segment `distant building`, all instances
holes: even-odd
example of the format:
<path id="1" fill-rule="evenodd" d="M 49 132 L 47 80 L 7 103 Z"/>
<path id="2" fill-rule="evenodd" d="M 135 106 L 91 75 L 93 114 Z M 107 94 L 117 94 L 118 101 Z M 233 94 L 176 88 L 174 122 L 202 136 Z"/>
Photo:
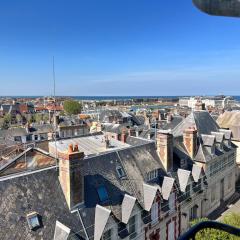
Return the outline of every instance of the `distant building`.
<path id="1" fill-rule="evenodd" d="M 195 108 L 196 104 L 199 100 L 200 99 L 205 106 L 208 107 L 221 108 L 225 108 L 234 103 L 235 102 L 233 98 L 229 97 L 220 96 L 220 97 L 184 97 L 179 99 L 179 105 L 182 107 L 186 106 L 193 109 Z"/>

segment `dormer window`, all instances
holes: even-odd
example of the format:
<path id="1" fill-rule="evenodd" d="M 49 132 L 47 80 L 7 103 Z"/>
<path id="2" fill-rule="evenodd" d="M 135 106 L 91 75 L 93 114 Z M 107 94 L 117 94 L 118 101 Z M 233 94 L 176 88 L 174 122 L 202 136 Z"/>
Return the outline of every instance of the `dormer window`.
<path id="1" fill-rule="evenodd" d="M 119 165 L 116 169 L 117 173 L 119 178 L 124 178 L 126 176 L 124 171 L 122 167 L 120 166 Z"/>
<path id="2" fill-rule="evenodd" d="M 158 169 L 156 169 L 152 171 L 147 174 L 147 180 L 150 181 L 151 181 L 157 178 L 158 176 Z"/>
<path id="3" fill-rule="evenodd" d="M 105 187 L 106 186 L 101 186 L 97 188 L 98 195 L 101 202 L 106 202 L 109 198 L 107 191 Z"/>
<path id="4" fill-rule="evenodd" d="M 31 212 L 33 213 L 29 213 L 27 216 L 27 218 L 28 224 L 30 229 L 33 230 L 40 227 L 40 222 L 38 214 L 35 212 Z"/>
<path id="5" fill-rule="evenodd" d="M 183 158 L 183 159 L 180 160 L 180 168 L 185 169 L 187 164 L 187 160 Z"/>

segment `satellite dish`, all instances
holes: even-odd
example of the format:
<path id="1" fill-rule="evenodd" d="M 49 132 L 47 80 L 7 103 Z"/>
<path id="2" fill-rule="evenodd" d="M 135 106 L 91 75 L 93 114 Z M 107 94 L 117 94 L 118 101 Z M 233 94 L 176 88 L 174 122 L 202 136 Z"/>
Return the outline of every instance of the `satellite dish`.
<path id="1" fill-rule="evenodd" d="M 204 12 L 211 15 L 222 16 L 236 17 L 240 17 L 240 0 L 192 0 L 194 5 L 199 9 Z"/>

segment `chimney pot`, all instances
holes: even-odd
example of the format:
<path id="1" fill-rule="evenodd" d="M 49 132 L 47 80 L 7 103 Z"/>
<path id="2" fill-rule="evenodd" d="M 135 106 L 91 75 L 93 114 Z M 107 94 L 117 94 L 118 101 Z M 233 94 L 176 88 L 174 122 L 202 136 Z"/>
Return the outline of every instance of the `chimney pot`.
<path id="1" fill-rule="evenodd" d="M 74 152 L 78 152 L 79 151 L 78 146 L 76 143 L 74 147 Z"/>
<path id="2" fill-rule="evenodd" d="M 69 154 L 73 153 L 73 144 L 69 144 L 68 148 L 68 152 Z"/>

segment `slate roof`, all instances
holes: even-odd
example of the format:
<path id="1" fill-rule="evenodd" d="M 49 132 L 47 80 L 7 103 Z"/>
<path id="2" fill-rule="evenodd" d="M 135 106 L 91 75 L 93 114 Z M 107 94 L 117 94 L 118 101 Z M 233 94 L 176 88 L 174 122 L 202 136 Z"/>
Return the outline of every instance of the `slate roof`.
<path id="1" fill-rule="evenodd" d="M 34 124 L 34 126 L 33 124 L 31 128 L 30 126 L 30 133 L 35 134 L 40 134 L 52 132 L 54 131 L 53 125 L 49 124 Z"/>
<path id="2" fill-rule="evenodd" d="M 121 134 L 124 129 L 126 129 L 126 126 L 122 124 L 107 123 L 103 123 L 102 125 L 103 127 L 103 131 L 108 132 L 119 134 Z"/>
<path id="3" fill-rule="evenodd" d="M 143 183 L 146 179 L 147 173 L 154 170 L 159 169 L 160 176 L 162 177 L 167 175 L 155 150 L 155 146 L 154 143 L 150 143 L 140 146 L 130 147 L 126 149 L 122 149 L 117 151 L 96 156 L 85 160 L 84 169 L 83 171 L 85 176 L 84 183 L 85 181 L 85 208 L 79 209 L 85 226 L 90 226 L 94 224 L 95 208 L 96 204 L 99 204 L 111 210 L 115 221 L 121 221 L 121 205 L 125 193 L 137 198 L 137 202 L 143 207 Z M 97 189 L 100 186 L 105 186 L 108 193 L 109 199 L 105 202 L 101 202 L 98 196 Z M 120 165 L 126 174 L 125 178 L 119 178 L 116 169 Z M 87 228 L 88 236 L 93 236 L 93 228 Z"/>
<path id="4" fill-rule="evenodd" d="M 172 129 L 176 128 L 183 120 L 184 118 L 181 116 L 173 116 L 171 121 L 169 122 L 165 121 L 161 121 L 160 128 L 161 129 L 165 130 Z"/>
<path id="5" fill-rule="evenodd" d="M 223 154 L 226 152 L 230 151 L 229 147 L 223 144 L 223 148 L 220 149 L 220 145 L 215 144 L 214 142 L 221 143 L 224 138 L 230 139 L 231 135 L 231 132 L 222 130 L 207 111 L 194 111 L 175 128 L 172 131 L 174 138 L 175 142 L 174 149 L 174 153 L 180 155 L 188 155 L 187 151 L 183 143 L 183 134 L 184 130 L 193 127 L 197 129 L 198 139 L 198 145 L 196 153 L 193 160 L 200 162 L 205 162 L 209 161 L 215 157 Z M 214 147 L 214 153 L 211 152 L 211 147 Z M 235 147 L 235 145 L 231 143 L 231 147 Z M 178 149 L 178 151 L 175 150 Z"/>
<path id="6" fill-rule="evenodd" d="M 25 175 L 16 176 L 13 178 L 0 178 L 0 232 L 1 240 L 6 240 L 13 239 L 18 240 L 22 239 L 27 240 L 41 240 L 39 239 L 49 240 L 53 239 L 56 221 L 57 220 L 64 224 L 75 232 L 78 232 L 82 230 L 80 221 L 76 213 L 71 214 L 69 210 L 58 179 L 58 173 L 55 168 L 46 169 L 40 172 L 35 172 Z M 42 223 L 42 227 L 34 231 L 30 230 L 27 222 L 26 215 L 35 210 L 39 215 Z"/>
<path id="7" fill-rule="evenodd" d="M 220 127 L 218 125 L 207 111 L 194 111 L 185 119 L 175 128 L 174 128 L 172 132 L 174 136 L 175 137 L 183 135 L 183 132 L 184 130 L 189 128 L 190 127 L 194 127 L 198 130 L 198 134 L 209 134 L 212 132 L 218 132 Z"/>
<path id="8" fill-rule="evenodd" d="M 122 119 L 122 115 L 120 111 L 116 110 L 105 110 L 101 112 L 99 116 L 100 123 L 101 122 L 105 122 L 107 119 L 108 118 L 112 116 L 116 119 Z"/>

